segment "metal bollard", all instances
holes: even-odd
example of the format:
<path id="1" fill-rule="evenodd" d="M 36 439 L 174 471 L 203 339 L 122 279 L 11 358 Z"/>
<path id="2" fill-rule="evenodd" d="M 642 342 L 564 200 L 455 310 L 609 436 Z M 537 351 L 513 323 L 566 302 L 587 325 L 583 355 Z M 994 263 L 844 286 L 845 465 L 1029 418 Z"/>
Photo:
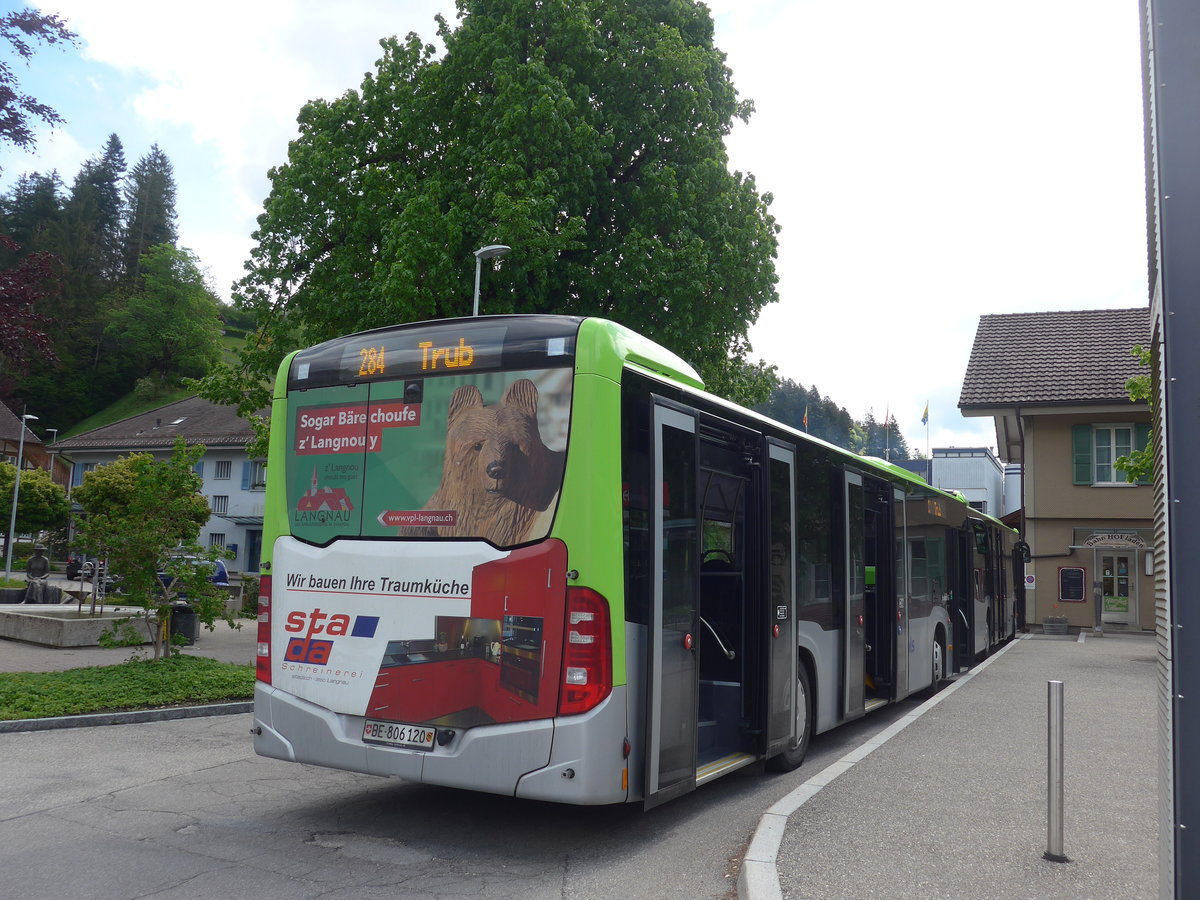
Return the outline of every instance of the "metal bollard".
<path id="1" fill-rule="evenodd" d="M 1047 697 L 1048 810 L 1047 829 L 1047 849 L 1044 854 L 1044 859 L 1055 862 L 1069 862 L 1063 852 L 1064 750 L 1064 720 L 1063 681 L 1049 681 Z"/>

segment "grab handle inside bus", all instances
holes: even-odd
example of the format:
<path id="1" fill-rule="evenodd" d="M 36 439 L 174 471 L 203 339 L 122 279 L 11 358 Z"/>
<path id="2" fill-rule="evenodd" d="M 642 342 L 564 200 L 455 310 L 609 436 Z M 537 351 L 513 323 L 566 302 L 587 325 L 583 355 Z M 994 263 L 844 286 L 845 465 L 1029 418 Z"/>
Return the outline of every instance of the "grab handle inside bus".
<path id="1" fill-rule="evenodd" d="M 700 621 L 709 631 L 718 644 L 721 650 L 728 660 L 734 660 L 735 656 L 735 652 L 726 648 L 723 642 L 718 634 L 711 624 L 701 616 Z"/>

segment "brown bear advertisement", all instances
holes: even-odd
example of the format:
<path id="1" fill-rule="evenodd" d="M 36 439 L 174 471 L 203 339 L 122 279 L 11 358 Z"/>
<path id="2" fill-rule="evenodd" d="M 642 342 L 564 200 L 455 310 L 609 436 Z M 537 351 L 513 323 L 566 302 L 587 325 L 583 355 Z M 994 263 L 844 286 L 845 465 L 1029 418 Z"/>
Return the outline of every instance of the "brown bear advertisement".
<path id="1" fill-rule="evenodd" d="M 322 543 L 339 536 L 455 537 L 484 539 L 499 547 L 509 547 L 547 535 L 563 477 L 570 412 L 571 370 L 553 369 L 542 371 L 476 373 L 424 379 L 420 403 L 405 397 L 404 382 L 379 382 L 355 393 L 343 387 L 308 391 L 305 405 L 296 409 L 289 431 L 293 445 L 288 475 L 295 536 Z"/>

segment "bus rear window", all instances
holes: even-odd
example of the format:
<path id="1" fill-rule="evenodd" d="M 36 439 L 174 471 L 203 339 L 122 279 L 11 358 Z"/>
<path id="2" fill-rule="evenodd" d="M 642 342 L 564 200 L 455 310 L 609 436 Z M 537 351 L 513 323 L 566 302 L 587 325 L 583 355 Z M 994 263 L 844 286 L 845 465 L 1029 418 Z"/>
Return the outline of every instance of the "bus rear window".
<path id="1" fill-rule="evenodd" d="M 547 537 L 562 483 L 570 412 L 572 369 L 561 368 L 492 372 L 332 386 L 289 392 L 287 491 L 292 535 L 320 545 L 339 537 L 428 537 L 484 539 L 501 548 Z"/>

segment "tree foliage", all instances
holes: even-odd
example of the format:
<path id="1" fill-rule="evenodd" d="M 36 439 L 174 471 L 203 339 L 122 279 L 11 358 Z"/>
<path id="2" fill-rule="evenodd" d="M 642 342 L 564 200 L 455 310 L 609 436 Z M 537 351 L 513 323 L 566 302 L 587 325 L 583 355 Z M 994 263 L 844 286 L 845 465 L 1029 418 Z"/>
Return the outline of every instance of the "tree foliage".
<path id="1" fill-rule="evenodd" d="M 41 469 L 22 470 L 18 500 L 15 534 L 37 533 L 41 531 L 58 529 L 66 524 L 69 508 L 64 488 L 52 480 L 49 472 Z M 5 498 L 6 515 L 3 526 L 7 532 L 14 486 L 15 465 L 0 461 L 0 497 Z M 9 540 L 14 536 L 6 535 L 3 553 L 7 555 Z"/>
<path id="2" fill-rule="evenodd" d="M 1125 473 L 1128 483 L 1152 482 L 1154 471 L 1154 440 L 1141 449 L 1135 449 L 1128 455 L 1118 457 L 1114 462 L 1114 468 Z M 1126 386 L 1131 402 L 1144 402 L 1153 405 L 1152 380 L 1149 374 L 1134 376 L 1127 380 Z M 1150 348 L 1137 344 L 1130 352 L 1141 365 L 1149 368 L 1152 364 L 1152 356 Z"/>
<path id="3" fill-rule="evenodd" d="M 155 144 L 129 171 L 124 184 L 124 197 L 127 214 L 122 253 L 125 277 L 129 279 L 137 278 L 143 257 L 152 247 L 162 244 L 174 244 L 178 241 L 176 203 L 176 188 L 172 164 L 166 154 Z"/>
<path id="4" fill-rule="evenodd" d="M 36 313 L 47 318 L 29 320 L 48 343 L 27 354 L 28 365 L 5 364 L 0 350 L 0 397 L 15 395 L 36 404 L 41 419 L 63 429 L 136 389 L 158 391 L 166 381 L 176 385 L 180 377 L 202 375 L 217 357 L 214 329 L 222 308 L 200 274 L 200 262 L 186 250 L 175 249 L 175 191 L 170 161 L 157 146 L 144 156 L 132 172 L 126 173 L 125 150 L 119 136 L 111 134 L 100 153 L 85 161 L 67 190 L 57 175 L 24 174 L 9 192 L 0 197 L 0 234 L 8 233 L 25 246 L 11 250 L 0 244 L 0 271 L 17 267 L 30 255 L 50 253 L 60 260 L 61 290 L 39 299 Z M 146 234 L 170 237 L 164 244 L 144 245 Z M 143 337 L 134 345 L 124 337 L 127 327 Z M 0 334 L 28 348 L 31 339 Z M 127 271 L 127 260 L 140 253 L 135 269 Z M 150 251 L 152 272 L 143 271 Z M 151 327 L 158 342 L 150 347 Z M 172 263 L 164 258 L 180 254 Z"/>
<path id="5" fill-rule="evenodd" d="M 52 107 L 30 95 L 21 92 L 17 75 L 10 63 L 0 58 L 0 141 L 6 141 L 24 149 L 31 149 L 35 142 L 31 120 L 39 119 L 50 126 L 61 124 L 64 120 Z M 73 44 L 77 36 L 67 28 L 64 20 L 56 15 L 45 15 L 32 7 L 0 16 L 0 35 L 20 58 L 27 62 L 34 53 L 34 43 L 53 45 L 61 43 Z"/>
<path id="6" fill-rule="evenodd" d="M 186 557 L 216 559 L 225 552 L 220 548 L 203 549 L 195 542 L 201 528 L 211 515 L 207 501 L 199 492 L 203 481 L 193 468 L 205 451 L 203 444 L 190 447 L 179 437 L 168 460 L 158 460 L 146 453 L 128 455 L 86 474 L 82 485 L 73 494 L 84 510 L 76 542 L 83 551 L 108 560 L 109 572 L 121 576 L 122 602 L 142 607 L 158 623 L 151 628 L 156 660 L 164 652 L 173 602 L 183 593 L 203 623 L 210 628 L 223 611 L 224 592 L 208 581 L 206 569 L 186 563 Z M 172 577 L 161 580 L 158 572 L 165 571 Z"/>
<path id="7" fill-rule="evenodd" d="M 815 386 L 808 389 L 789 378 L 777 383 L 767 400 L 756 406 L 756 410 L 772 418 L 856 453 L 895 461 L 910 459 L 910 450 L 894 418 L 889 415 L 886 425 L 877 421 L 870 411 L 862 421 L 854 420 L 849 413 L 828 397 L 823 397 Z"/>
<path id="8" fill-rule="evenodd" d="M 195 256 L 188 251 L 164 244 L 152 248 L 142 257 L 141 270 L 131 294 L 108 317 L 106 331 L 121 340 L 123 351 L 141 360 L 141 366 L 149 374 L 164 382 L 171 375 L 201 376 L 218 361 L 220 332 L 219 301 L 209 288 Z"/>
<path id="9" fill-rule="evenodd" d="M 57 296 L 61 289 L 61 269 L 58 258 L 52 254 L 41 252 L 25 256 L 10 268 L 0 270 L 0 331 L 0 376 L 27 372 L 34 360 L 51 365 L 58 360 L 45 329 L 52 319 L 38 310 L 44 308 L 46 299 Z M 0 246 L 15 253 L 20 246 L 6 236 L 0 233 Z"/>
<path id="10" fill-rule="evenodd" d="M 610 317 L 661 342 L 695 363 L 712 389 L 744 399 L 763 398 L 771 379 L 747 378 L 748 328 L 764 305 L 775 300 L 777 227 L 751 175 L 729 171 L 723 139 L 753 108 L 737 96 L 724 56 L 713 44 L 713 22 L 707 7 L 685 0 L 459 0 L 456 28 L 438 18 L 443 55 L 414 35 L 382 41 L 383 55 L 357 91 L 305 105 L 287 163 L 271 171 L 272 188 L 254 236 L 257 242 L 235 297 L 264 321 L 256 343 L 241 357 L 238 376 L 214 379 L 205 390 L 213 399 L 235 402 L 247 388 L 258 392 L 245 405 L 260 408 L 280 358 L 290 349 L 368 327 L 471 313 L 475 248 L 498 242 L 514 250 L 483 279 L 483 313 L 564 313 Z"/>

